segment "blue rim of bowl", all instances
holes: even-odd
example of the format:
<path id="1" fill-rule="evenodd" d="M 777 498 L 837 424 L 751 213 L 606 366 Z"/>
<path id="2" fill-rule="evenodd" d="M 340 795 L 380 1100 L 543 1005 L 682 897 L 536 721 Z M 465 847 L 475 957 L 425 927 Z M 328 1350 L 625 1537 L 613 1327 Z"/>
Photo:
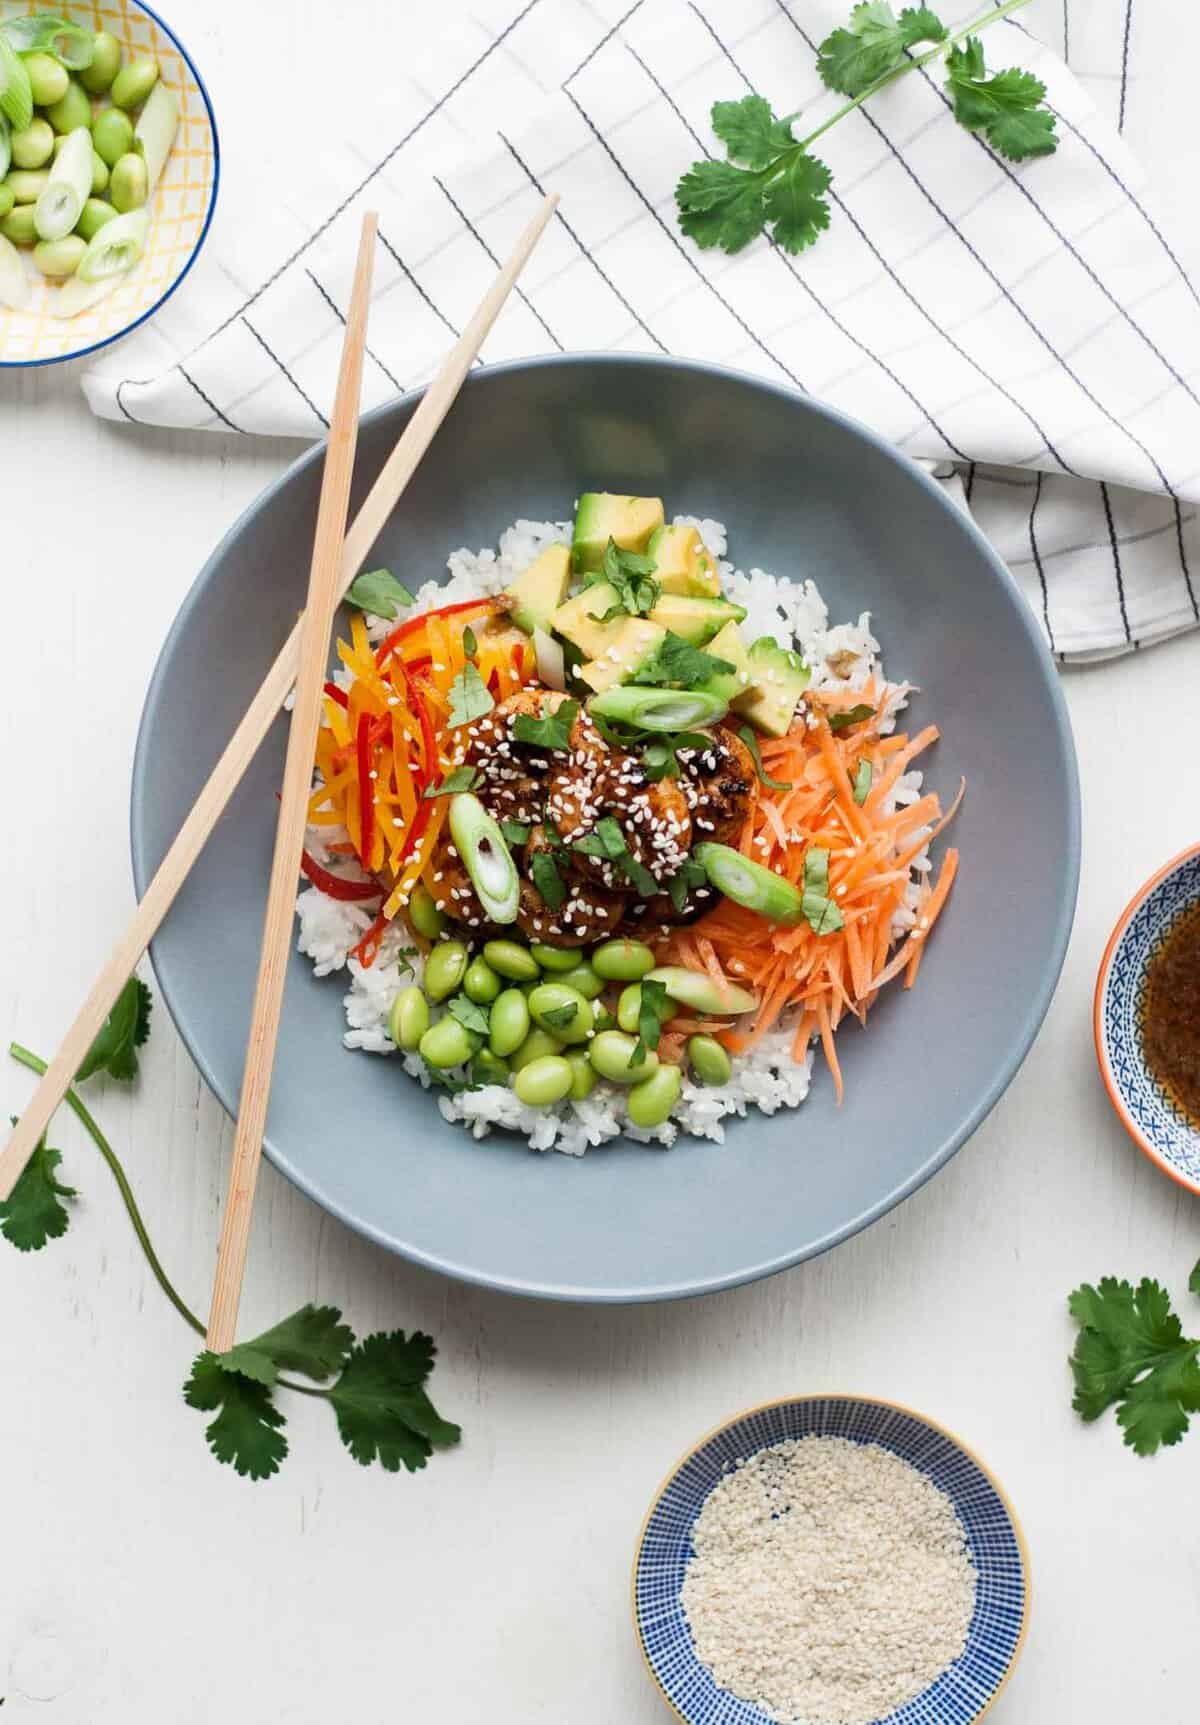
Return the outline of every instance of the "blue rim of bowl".
<path id="1" fill-rule="evenodd" d="M 193 76 L 207 112 L 213 143 L 213 179 L 210 199 L 203 227 L 181 272 L 155 303 L 132 322 L 90 346 L 39 359 L 21 360 L 0 359 L 0 369 L 31 369 L 81 359 L 99 351 L 130 334 L 158 312 L 177 290 L 190 272 L 206 241 L 213 219 L 219 190 L 221 157 L 219 137 L 213 105 L 206 86 L 189 52 L 176 34 L 157 12 L 140 0 L 131 0 L 137 10 L 152 20 L 173 43 Z"/>
<path id="2" fill-rule="evenodd" d="M 692 1458 L 729 1430 L 764 1412 L 816 1402 L 837 1402 L 883 1409 L 901 1414 L 948 1441 L 977 1468 L 992 1487 L 1008 1518 L 1020 1557 L 1023 1588 L 1023 1609 L 1020 1627 L 1002 1678 L 973 1716 L 972 1725 L 988 1713 L 1007 1688 L 1025 1648 L 1030 1623 L 1032 1592 L 1030 1553 L 1023 1526 L 1009 1496 L 999 1479 L 973 1448 L 950 1429 L 916 1409 L 888 1398 L 824 1391 L 773 1399 L 747 1407 L 710 1429 L 676 1460 L 653 1494 L 636 1541 L 631 1580 L 631 1599 L 635 1632 L 643 1661 L 664 1703 L 683 1725 L 692 1725 L 667 1693 L 647 1647 L 638 1605 L 638 1582 L 642 1556 L 650 1526 L 667 1491 Z"/>
<path id="3" fill-rule="evenodd" d="M 1078 767 L 1068 712 L 1053 660 L 1029 604 L 1009 570 L 980 531 L 927 472 L 893 444 L 847 414 L 794 389 L 743 371 L 693 359 L 583 350 L 577 353 L 536 355 L 473 370 L 463 388 L 486 387 L 489 377 L 554 366 L 599 365 L 631 369 L 670 366 L 682 372 L 729 380 L 801 406 L 849 430 L 895 462 L 967 533 L 995 574 L 1035 652 L 1050 698 L 1067 778 L 1068 828 L 1066 859 L 1068 877 L 1053 936 L 1045 979 L 1029 1007 L 1023 1031 L 995 1078 L 961 1120 L 910 1177 L 880 1199 L 806 1247 L 701 1282 L 598 1290 L 495 1276 L 397 1240 L 335 1200 L 319 1182 L 299 1169 L 267 1136 L 263 1147 L 272 1165 L 317 1204 L 360 1235 L 407 1260 L 442 1275 L 504 1293 L 575 1304 L 638 1304 L 701 1296 L 752 1283 L 819 1256 L 867 1228 L 910 1197 L 952 1158 L 996 1105 L 1025 1060 L 1056 991 L 1074 919 L 1080 873 L 1081 813 Z M 200 602 L 207 572 L 253 516 L 300 470 L 323 459 L 327 440 L 323 438 L 300 456 L 244 510 L 220 541 L 189 590 L 166 637 L 146 694 L 133 760 L 130 829 L 134 884 L 140 898 L 152 873 L 139 851 L 136 831 L 142 794 L 142 762 L 154 746 L 146 714 L 166 683 L 166 656 Z M 237 1095 L 226 1092 L 181 1018 L 171 989 L 159 978 L 164 1000 L 184 1044 L 208 1086 L 231 1118 L 236 1117 Z M 363 415 L 364 428 L 399 405 L 418 404 L 426 390 L 409 391 Z"/>
<path id="4" fill-rule="evenodd" d="M 1138 1126 L 1128 1108 L 1124 1094 L 1113 1071 L 1104 1024 L 1104 1006 L 1115 957 L 1135 916 L 1155 890 L 1182 867 L 1200 857 L 1200 844 L 1193 844 L 1173 857 L 1144 882 L 1129 901 L 1113 929 L 1099 966 L 1093 1002 L 1093 1027 L 1096 1055 L 1100 1074 L 1113 1109 L 1132 1140 L 1158 1169 L 1186 1191 L 1200 1197 L 1200 1183 L 1193 1181 L 1170 1162 Z"/>

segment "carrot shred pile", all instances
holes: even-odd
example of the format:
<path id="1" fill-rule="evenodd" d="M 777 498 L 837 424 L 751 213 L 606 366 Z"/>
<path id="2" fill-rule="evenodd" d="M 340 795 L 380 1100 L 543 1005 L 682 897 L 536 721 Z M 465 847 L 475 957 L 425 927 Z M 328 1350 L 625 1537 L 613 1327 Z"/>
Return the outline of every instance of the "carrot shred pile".
<path id="1" fill-rule="evenodd" d="M 958 867 L 958 851 L 947 850 L 935 885 L 922 871 L 914 921 L 893 952 L 893 920 L 904 910 L 913 864 L 958 811 L 962 788 L 946 813 L 933 793 L 901 806 L 892 795 L 900 778 L 940 734 L 932 724 L 915 735 L 883 735 L 867 721 L 834 731 L 829 718 L 861 702 L 878 708 L 887 687 L 877 684 L 850 695 L 815 692 L 806 704 L 817 721 L 810 729 L 803 710 L 785 737 L 760 743 L 764 774 L 789 788 L 762 791 L 736 842 L 742 853 L 803 889 L 805 856 L 814 845 L 828 852 L 829 894 L 842 914 L 843 928 L 817 935 L 807 920 L 785 927 L 726 900 L 692 927 L 673 931 L 660 945 L 661 961 L 708 973 L 722 988 L 732 982 L 757 991 L 758 1011 L 736 1028 L 709 1029 L 732 1054 L 751 1050 L 790 1008 L 798 1008 L 793 1045 L 795 1059 L 802 1060 L 813 1037 L 819 1035 L 840 1102 L 844 1089 L 834 1032 L 847 1014 L 863 1023 L 881 988 L 903 971 L 907 988 L 915 982 L 928 936 L 946 901 Z M 870 784 L 860 804 L 853 790 L 864 761 L 870 765 Z"/>

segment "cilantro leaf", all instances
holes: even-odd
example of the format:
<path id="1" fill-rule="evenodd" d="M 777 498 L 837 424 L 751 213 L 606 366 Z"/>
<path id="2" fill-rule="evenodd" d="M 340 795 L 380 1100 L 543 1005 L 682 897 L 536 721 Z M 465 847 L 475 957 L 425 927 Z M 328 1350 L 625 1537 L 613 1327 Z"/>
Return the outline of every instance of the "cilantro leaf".
<path id="1" fill-rule="evenodd" d="M 871 762 L 864 758 L 859 761 L 853 784 L 853 801 L 860 806 L 864 804 L 869 793 L 873 778 L 873 768 Z"/>
<path id="2" fill-rule="evenodd" d="M 148 1039 L 152 997 L 150 989 L 136 977 L 131 977 L 124 987 L 76 1075 L 76 1083 L 81 1082 L 102 1068 L 116 1080 L 131 1082 L 138 1073 L 137 1049 Z"/>
<path id="3" fill-rule="evenodd" d="M 574 1003 L 569 1002 L 561 1006 L 541 1010 L 541 1019 L 552 1028 L 564 1028 L 572 1024 L 576 1016 L 578 1009 Z"/>
<path id="4" fill-rule="evenodd" d="M 417 955 L 418 949 L 414 947 L 402 947 L 395 952 L 394 959 L 402 975 L 414 973 L 414 968 L 410 960 Z"/>
<path id="5" fill-rule="evenodd" d="M 859 703 L 847 709 L 830 714 L 828 720 L 831 731 L 840 732 L 875 715 L 876 709 L 869 705 Z"/>
<path id="6" fill-rule="evenodd" d="M 681 229 L 703 249 L 718 247 L 730 254 L 740 251 L 761 232 L 767 218 L 761 174 L 739 168 L 728 162 L 705 161 L 696 163 L 679 181 L 675 193 Z"/>
<path id="7" fill-rule="evenodd" d="M 666 686 L 675 685 L 690 687 L 705 682 L 715 675 L 735 671 L 736 667 L 729 662 L 696 647 L 669 630 L 654 654 L 638 671 L 632 682 L 640 686 Z"/>
<path id="8" fill-rule="evenodd" d="M 1200 1297 L 1200 1261 L 1198 1261 L 1190 1276 L 1188 1285 L 1189 1291 Z"/>
<path id="9" fill-rule="evenodd" d="M 947 57 L 947 85 L 958 121 L 968 130 L 982 133 L 993 149 L 1014 163 L 1053 153 L 1057 149 L 1056 114 L 1042 105 L 1046 92 L 1045 85 L 1031 73 L 1012 68 L 988 77 L 982 47 L 978 37 L 971 37 L 960 47 L 953 48 Z"/>
<path id="10" fill-rule="evenodd" d="M 725 145 L 730 159 L 754 169 L 764 168 L 779 154 L 793 147 L 795 142 L 789 122 L 776 117 L 767 101 L 760 94 L 750 94 L 738 101 L 718 101 L 712 105 L 711 120 L 713 130 Z"/>
<path id="11" fill-rule="evenodd" d="M 423 800 L 430 800 L 473 790 L 478 778 L 477 770 L 474 766 L 464 765 L 455 769 L 439 783 L 427 786 L 423 793 Z"/>
<path id="12" fill-rule="evenodd" d="M 459 1443 L 461 1428 L 439 1418 L 423 1387 L 432 1367 L 435 1349 L 431 1338 L 418 1332 L 407 1338 L 403 1331 L 371 1335 L 355 1348 L 329 1398 L 334 1407 L 341 1439 L 354 1458 L 365 1466 L 377 1459 L 386 1470 L 396 1472 L 403 1466 L 413 1472 L 423 1467 L 435 1448 Z"/>
<path id="13" fill-rule="evenodd" d="M 554 856 L 544 851 L 537 851 L 528 860 L 529 873 L 535 887 L 550 910 L 557 910 L 566 899 L 567 889 L 562 879 Z"/>
<path id="14" fill-rule="evenodd" d="M 768 183 L 764 195 L 765 212 L 775 241 L 789 253 L 798 253 L 815 243 L 830 222 L 830 206 L 824 195 L 832 183 L 832 173 L 822 160 L 800 151 L 787 162 L 783 172 Z"/>
<path id="15" fill-rule="evenodd" d="M 643 776 L 650 782 L 657 782 L 665 778 L 678 778 L 681 770 L 675 748 L 667 738 L 658 738 L 646 745 L 642 752 L 641 761 Z"/>
<path id="16" fill-rule="evenodd" d="M 605 816 L 596 825 L 593 831 L 570 847 L 573 851 L 586 856 L 612 860 L 619 858 L 626 850 L 625 836 L 616 817 Z"/>
<path id="17" fill-rule="evenodd" d="M 793 788 L 792 783 L 777 780 L 769 776 L 763 767 L 757 735 L 749 725 L 742 725 L 738 731 L 738 735 L 745 744 L 753 759 L 757 775 L 761 783 L 768 788 L 777 791 L 785 791 Z"/>
<path id="18" fill-rule="evenodd" d="M 295 1371 L 318 1381 L 330 1376 L 342 1368 L 354 1344 L 354 1333 L 341 1321 L 342 1313 L 335 1307 L 317 1307 L 308 1304 L 252 1340 L 238 1344 L 215 1359 L 223 1371 L 235 1373 L 270 1388 L 276 1383 L 281 1370 Z"/>
<path id="19" fill-rule="evenodd" d="M 234 1466 L 238 1474 L 255 1480 L 268 1478 L 276 1473 L 289 1448 L 281 1429 L 287 1421 L 275 1406 L 270 1388 L 250 1377 L 224 1369 L 218 1357 L 207 1350 L 197 1357 L 184 1390 L 184 1401 L 194 1409 L 207 1412 L 218 1410 L 216 1418 L 206 1427 L 206 1437 L 213 1454 L 220 1461 Z"/>
<path id="20" fill-rule="evenodd" d="M 639 985 L 638 1039 L 630 1059 L 631 1066 L 640 1063 L 649 1049 L 657 1049 L 661 1036 L 663 1024 L 675 1014 L 675 1005 L 668 1000 L 665 984 L 660 981 L 645 979 Z"/>
<path id="21" fill-rule="evenodd" d="M 521 847 L 528 842 L 531 828 L 527 825 L 510 819 L 503 819 L 499 822 L 504 840 L 511 846 Z"/>
<path id="22" fill-rule="evenodd" d="M 604 624 L 623 614 L 634 616 L 646 615 L 658 601 L 662 590 L 652 575 L 658 564 L 653 556 L 622 550 L 610 536 L 605 552 L 602 575 L 597 578 L 607 581 L 617 592 L 619 601 L 600 616 L 592 613 L 594 620 Z"/>
<path id="23" fill-rule="evenodd" d="M 564 751 L 570 748 L 570 734 L 579 710 L 579 702 L 567 700 L 560 703 L 555 711 L 540 718 L 518 713 L 511 723 L 511 735 L 515 741 L 552 750 Z"/>
<path id="24" fill-rule="evenodd" d="M 1085 1421 L 1094 1421 L 1114 1403 L 1126 1444 L 1141 1455 L 1151 1455 L 1162 1445 L 1174 1445 L 1187 1433 L 1190 1413 L 1200 1412 L 1200 1341 L 1183 1337 L 1180 1319 L 1172 1312 L 1169 1294 L 1155 1280 L 1143 1279 L 1135 1290 L 1129 1282 L 1105 1277 L 1097 1287 L 1084 1284 L 1070 1295 L 1069 1310 L 1081 1327 L 1070 1362 L 1075 1384 L 1073 1406 Z"/>
<path id="25" fill-rule="evenodd" d="M 692 857 L 688 857 L 674 876 L 666 882 L 666 889 L 677 912 L 683 912 L 692 888 L 706 885 L 707 875 L 703 866 Z"/>
<path id="26" fill-rule="evenodd" d="M 46 1146 L 44 1136 L 33 1152 L 7 1200 L 0 1203 L 0 1233 L 20 1252 L 42 1250 L 50 1240 L 62 1237 L 69 1225 L 69 1214 L 59 1199 L 76 1197 L 76 1190 L 61 1183 L 54 1172 L 61 1162 L 61 1152 Z"/>
<path id="27" fill-rule="evenodd" d="M 361 573 L 351 585 L 345 596 L 345 602 L 361 610 L 388 620 L 394 620 L 400 608 L 405 608 L 414 603 L 414 595 L 385 568 Z"/>
<path id="28" fill-rule="evenodd" d="M 828 874 L 829 852 L 821 847 L 810 846 L 804 858 L 804 878 L 801 908 L 813 931 L 818 936 L 839 931 L 845 926 L 840 908 L 829 895 L 829 878 Z"/>
<path id="29" fill-rule="evenodd" d="M 474 659 L 478 653 L 478 642 L 474 631 L 469 624 L 463 627 L 462 636 L 462 643 L 465 656 L 469 659 Z"/>
<path id="30" fill-rule="evenodd" d="M 923 42 L 937 43 L 945 40 L 949 32 L 936 15 L 924 6 L 904 10 L 898 19 L 886 0 L 867 0 L 855 6 L 847 26 L 833 31 L 818 48 L 818 71 L 826 86 L 848 96 L 857 96 L 904 62 L 905 50 Z"/>
<path id="31" fill-rule="evenodd" d="M 451 682 L 449 692 L 451 706 L 448 724 L 451 729 L 467 724 L 491 711 L 495 704 L 494 699 L 483 680 L 476 666 L 468 661 Z"/>
<path id="32" fill-rule="evenodd" d="M 464 995 L 458 995 L 449 1001 L 447 1010 L 466 1030 L 485 1036 L 489 1033 L 489 1017 L 486 1009 Z"/>

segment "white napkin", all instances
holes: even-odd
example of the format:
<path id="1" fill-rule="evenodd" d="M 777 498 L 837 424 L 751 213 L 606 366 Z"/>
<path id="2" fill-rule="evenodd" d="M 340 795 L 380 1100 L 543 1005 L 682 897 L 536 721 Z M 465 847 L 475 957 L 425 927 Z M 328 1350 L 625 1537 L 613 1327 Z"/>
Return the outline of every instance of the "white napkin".
<path id="1" fill-rule="evenodd" d="M 1060 118 L 1058 154 L 1014 169 L 955 124 L 936 77 L 909 75 L 827 135 L 818 148 L 835 173 L 833 223 L 814 249 L 794 259 L 761 240 L 736 257 L 696 250 L 677 227 L 672 190 L 681 171 L 716 144 L 708 125 L 710 103 L 757 89 L 782 113 L 804 108 L 805 130 L 835 104 L 816 76 L 814 46 L 850 9 L 839 0 L 476 0 L 472 29 L 449 34 L 388 93 L 387 112 L 364 117 L 300 212 L 278 207 L 261 180 L 226 162 L 221 212 L 206 257 L 151 325 L 100 359 L 83 381 L 94 411 L 143 424 L 319 437 L 330 411 L 360 216 L 370 206 L 382 214 L 364 401 L 371 406 L 429 377 L 546 188 L 560 191 L 563 205 L 482 354 L 485 363 L 542 351 L 605 348 L 699 356 L 790 383 L 858 417 L 951 480 L 1013 571 L 1061 657 L 1096 658 L 1159 640 L 1200 623 L 1200 296 L 1146 200 L 1139 166 L 1066 65 L 1012 20 L 985 33 L 989 65 L 1021 65 L 1043 77 Z M 1129 76 L 1128 6 L 1088 0 L 1089 65 Z"/>

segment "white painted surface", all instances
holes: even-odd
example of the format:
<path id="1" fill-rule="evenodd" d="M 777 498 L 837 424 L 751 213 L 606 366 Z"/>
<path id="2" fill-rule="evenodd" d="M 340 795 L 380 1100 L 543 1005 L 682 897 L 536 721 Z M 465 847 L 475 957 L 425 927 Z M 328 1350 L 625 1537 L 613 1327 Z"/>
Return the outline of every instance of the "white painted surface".
<path id="1" fill-rule="evenodd" d="M 0 1687 L 5 1725 L 323 1725 L 435 1716 L 456 1725 L 654 1725 L 666 1716 L 643 1672 L 630 1630 L 628 1566 L 646 1500 L 681 1450 L 723 1416 L 757 1400 L 828 1387 L 897 1398 L 941 1419 L 978 1449 L 1012 1492 L 1034 1552 L 1034 1611 L 1028 1653 L 994 1717 L 998 1725 L 1186 1725 L 1195 1718 L 1195 1651 L 1200 1610 L 1200 1434 L 1152 1464 L 1124 1452 L 1112 1423 L 1084 1430 L 1069 1409 L 1067 1292 L 1077 1281 L 1109 1272 L 1163 1277 L 1196 1327 L 1200 1311 L 1184 1287 L 1200 1249 L 1200 1207 L 1139 1157 L 1106 1105 L 1091 1052 L 1090 991 L 1107 932 L 1132 891 L 1157 864 L 1197 837 L 1194 760 L 1200 636 L 1066 679 L 1084 781 L 1084 862 L 1079 915 L 1060 990 L 1038 1045 L 1001 1105 L 946 1173 L 867 1234 L 813 1264 L 752 1288 L 687 1305 L 616 1311 L 555 1309 L 470 1291 L 410 1268 L 356 1239 L 265 1169 L 243 1315 L 252 1329 L 312 1298 L 340 1303 L 356 1328 L 426 1326 L 440 1341 L 435 1398 L 465 1429 L 465 1444 L 413 1479 L 360 1470 L 342 1451 L 325 1408 L 288 1405 L 292 1454 L 274 1482 L 250 1486 L 206 1456 L 200 1420 L 178 1398 L 194 1345 L 144 1269 L 106 1173 L 70 1116 L 55 1127 L 69 1179 L 83 1190 L 68 1237 L 35 1258 L 0 1250 Z M 164 633 L 196 569 L 229 522 L 291 456 L 290 448 L 151 433 L 92 420 L 70 368 L 0 378 L 3 554 L 0 612 L 7 676 L 0 717 L 7 823 L 0 864 L 6 959 L 0 971 L 0 1030 L 48 1054 L 131 902 L 126 833 L 129 766 L 142 696 Z M 185 1294 L 205 1306 L 231 1132 L 161 1013 L 136 1095 L 93 1084 L 90 1100 L 136 1182 L 156 1244 Z M 212 83 L 232 165 L 264 119 L 246 68 L 285 45 L 290 117 L 320 103 L 326 6 L 174 0 L 169 12 Z M 1136 102 L 1129 127 L 1183 210 L 1200 154 L 1188 139 L 1188 54 L 1163 54 L 1163 83 Z M 387 0 L 353 0 L 361 63 Z M 25 1074 L 2 1065 L 0 1103 L 12 1110 L 28 1094 Z M 410 8 L 414 42 L 446 8 Z"/>

